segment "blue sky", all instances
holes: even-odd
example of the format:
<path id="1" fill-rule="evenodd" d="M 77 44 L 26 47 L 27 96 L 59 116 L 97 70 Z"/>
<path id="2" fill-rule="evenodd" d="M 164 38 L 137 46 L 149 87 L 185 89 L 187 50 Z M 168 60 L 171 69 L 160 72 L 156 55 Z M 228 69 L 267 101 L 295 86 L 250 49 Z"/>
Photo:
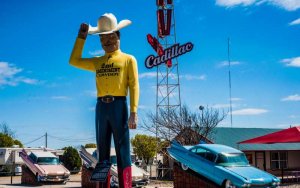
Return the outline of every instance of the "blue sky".
<path id="1" fill-rule="evenodd" d="M 16 133 L 17 138 L 31 147 L 44 145 L 44 138 L 31 142 L 48 132 L 48 146 L 58 148 L 70 145 L 78 145 L 95 141 L 94 124 L 94 109 L 96 92 L 94 74 L 71 67 L 68 62 L 80 23 L 85 22 L 95 26 L 99 16 L 107 12 L 113 12 L 118 19 L 130 19 L 134 23 L 121 31 L 121 50 L 133 54 L 138 62 L 141 88 L 139 115 L 141 120 L 145 113 L 155 109 L 156 92 L 153 88 L 156 84 L 155 69 L 147 69 L 144 65 L 145 58 L 154 52 L 145 38 L 148 33 L 156 36 L 156 8 L 155 1 L 121 0 L 70 0 L 66 1 L 52 0 L 39 1 L 35 0 L 22 1 L 14 0 L 2 0 L 0 4 L 0 122 L 6 122 Z M 190 41 L 195 45 L 192 51 L 178 58 L 180 72 L 181 94 L 182 103 L 186 104 L 193 110 L 197 112 L 199 105 L 223 109 L 228 112 L 229 103 L 227 53 L 227 37 L 231 38 L 233 127 L 251 127 L 284 128 L 294 125 L 300 125 L 300 4 L 300 0 L 174 0 L 175 9 L 177 42 L 182 44 Z M 89 57 L 103 54 L 98 36 L 88 36 L 83 55 Z M 230 126 L 229 116 L 219 126 Z M 140 129 L 131 131 L 131 135 L 138 133 Z"/>

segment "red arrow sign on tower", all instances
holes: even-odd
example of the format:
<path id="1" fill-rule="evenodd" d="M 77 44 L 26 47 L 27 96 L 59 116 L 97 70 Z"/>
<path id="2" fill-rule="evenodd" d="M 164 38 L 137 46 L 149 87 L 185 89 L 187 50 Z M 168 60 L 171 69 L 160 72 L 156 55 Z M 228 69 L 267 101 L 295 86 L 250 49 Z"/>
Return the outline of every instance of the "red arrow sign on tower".
<path id="1" fill-rule="evenodd" d="M 150 34 L 147 35 L 147 40 L 148 42 L 157 53 L 160 57 L 161 56 L 164 54 L 164 50 L 163 48 L 157 39 Z M 169 59 L 166 63 L 167 67 L 170 67 L 168 68 L 172 67 L 172 61 L 170 60 Z"/>

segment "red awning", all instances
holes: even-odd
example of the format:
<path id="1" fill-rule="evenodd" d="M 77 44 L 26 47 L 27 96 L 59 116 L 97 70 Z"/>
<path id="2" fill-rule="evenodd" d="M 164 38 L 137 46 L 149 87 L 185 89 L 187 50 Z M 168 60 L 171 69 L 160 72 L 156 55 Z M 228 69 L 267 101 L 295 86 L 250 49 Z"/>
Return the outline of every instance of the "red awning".
<path id="1" fill-rule="evenodd" d="M 294 127 L 286 129 L 276 132 L 262 136 L 239 142 L 239 144 L 264 144 L 283 143 L 300 143 L 300 126 L 296 126 L 298 127 Z"/>

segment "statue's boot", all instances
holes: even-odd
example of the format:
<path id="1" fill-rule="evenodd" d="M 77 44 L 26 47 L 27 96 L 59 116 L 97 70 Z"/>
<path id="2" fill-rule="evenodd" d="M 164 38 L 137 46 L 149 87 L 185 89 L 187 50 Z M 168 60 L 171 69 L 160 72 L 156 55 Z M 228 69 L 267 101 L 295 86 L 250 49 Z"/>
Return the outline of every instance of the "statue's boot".
<path id="1" fill-rule="evenodd" d="M 132 173 L 131 166 L 129 166 L 123 169 L 121 168 L 118 168 L 118 172 L 119 184 L 119 188 L 131 188 L 132 186 Z"/>

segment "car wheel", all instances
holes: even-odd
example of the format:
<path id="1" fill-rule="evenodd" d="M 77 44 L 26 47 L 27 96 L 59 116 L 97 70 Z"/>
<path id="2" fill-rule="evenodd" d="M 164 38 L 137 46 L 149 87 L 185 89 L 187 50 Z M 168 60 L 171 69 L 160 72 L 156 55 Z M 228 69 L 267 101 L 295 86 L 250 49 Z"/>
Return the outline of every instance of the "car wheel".
<path id="1" fill-rule="evenodd" d="M 230 180 L 226 180 L 223 185 L 224 188 L 235 188 L 235 187 Z"/>
<path id="2" fill-rule="evenodd" d="M 184 171 L 188 170 L 188 166 L 184 165 L 186 164 L 181 163 L 181 167 Z"/>

